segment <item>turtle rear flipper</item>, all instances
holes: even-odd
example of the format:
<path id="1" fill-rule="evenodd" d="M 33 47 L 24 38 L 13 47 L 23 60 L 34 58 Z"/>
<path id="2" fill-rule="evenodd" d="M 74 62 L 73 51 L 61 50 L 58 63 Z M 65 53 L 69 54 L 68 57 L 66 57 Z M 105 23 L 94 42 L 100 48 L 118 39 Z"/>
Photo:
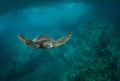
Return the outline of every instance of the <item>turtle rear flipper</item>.
<path id="1" fill-rule="evenodd" d="M 66 43 L 70 38 L 72 34 L 73 33 L 69 33 L 66 35 L 61 37 L 57 40 L 55 41 L 54 46 L 59 46 Z"/>

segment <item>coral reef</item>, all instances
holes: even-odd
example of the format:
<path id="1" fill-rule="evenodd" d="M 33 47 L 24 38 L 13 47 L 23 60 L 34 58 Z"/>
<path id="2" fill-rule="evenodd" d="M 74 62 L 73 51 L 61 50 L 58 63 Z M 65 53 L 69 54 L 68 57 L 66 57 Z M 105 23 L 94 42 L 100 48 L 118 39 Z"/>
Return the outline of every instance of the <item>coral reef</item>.
<path id="1" fill-rule="evenodd" d="M 81 24 L 85 27 L 86 31 L 86 38 L 83 38 L 82 40 L 82 44 L 81 42 L 78 48 L 77 46 L 78 50 L 76 50 L 74 57 L 72 60 L 74 60 L 74 69 L 73 73 L 65 75 L 65 78 L 62 79 L 65 79 L 61 81 L 118 81 L 120 80 L 119 76 L 120 72 L 120 59 L 119 42 L 116 41 L 120 41 L 119 37 L 119 31 L 117 31 L 119 28 L 119 26 L 114 25 L 116 24 L 105 23 L 101 24 L 101 22 L 94 22 L 90 24 L 88 23 L 90 22 L 86 22 L 85 25 Z M 84 36 L 83 31 L 84 33 L 83 29 L 81 30 L 82 27 L 81 26 L 77 28 L 79 29 L 78 31 L 81 35 L 81 32 Z M 88 27 L 90 28 L 87 28 Z M 88 29 L 90 30 L 87 30 Z"/>

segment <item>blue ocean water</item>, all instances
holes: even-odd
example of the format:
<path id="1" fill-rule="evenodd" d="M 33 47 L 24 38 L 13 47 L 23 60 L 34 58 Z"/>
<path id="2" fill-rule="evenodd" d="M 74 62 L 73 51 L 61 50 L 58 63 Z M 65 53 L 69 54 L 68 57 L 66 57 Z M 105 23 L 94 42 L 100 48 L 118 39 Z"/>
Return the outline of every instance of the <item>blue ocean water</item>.
<path id="1" fill-rule="evenodd" d="M 120 7 L 118 3 L 113 3 L 105 4 L 108 2 L 98 3 L 92 1 L 86 0 L 85 2 L 81 1 L 56 1 L 40 2 L 40 1 L 29 3 L 29 1 L 23 4 L 22 1 L 15 2 L 12 0 L 12 2 L 8 2 L 0 1 L 0 4 L 5 3 L 6 5 L 1 5 L 0 14 L 0 39 L 1 37 L 0 44 L 0 81 L 118 81 L 120 80 L 119 76 L 120 72 L 120 33 L 120 26 L 119 22 L 120 18 Z M 72 33 L 70 40 L 63 45 L 53 48 L 43 49 L 33 48 L 26 45 L 21 42 L 18 38 L 17 34 L 22 34 L 31 39 L 31 40 L 38 36 L 45 34 L 55 39 L 56 40 L 60 37 L 65 35 L 69 33 Z"/>

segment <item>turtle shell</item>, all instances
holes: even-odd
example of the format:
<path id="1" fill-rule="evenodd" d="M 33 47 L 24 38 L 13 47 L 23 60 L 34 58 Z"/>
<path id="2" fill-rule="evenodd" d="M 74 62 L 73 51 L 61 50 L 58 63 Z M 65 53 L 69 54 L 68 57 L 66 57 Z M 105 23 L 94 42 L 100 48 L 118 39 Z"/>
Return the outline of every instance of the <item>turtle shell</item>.
<path id="1" fill-rule="evenodd" d="M 33 42 L 40 42 L 44 41 L 55 42 L 55 40 L 50 37 L 46 35 L 39 35 L 41 36 L 37 36 L 37 37 L 33 39 Z"/>

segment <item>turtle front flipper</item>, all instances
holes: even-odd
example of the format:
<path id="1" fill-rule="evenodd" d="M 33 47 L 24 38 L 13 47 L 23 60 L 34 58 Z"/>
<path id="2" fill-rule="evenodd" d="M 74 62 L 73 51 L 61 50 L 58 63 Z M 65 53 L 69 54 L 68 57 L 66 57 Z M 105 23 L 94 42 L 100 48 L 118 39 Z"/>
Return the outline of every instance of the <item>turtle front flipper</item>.
<path id="1" fill-rule="evenodd" d="M 71 37 L 72 33 L 68 33 L 67 35 L 61 37 L 57 40 L 55 41 L 54 46 L 59 46 L 66 43 Z"/>
<path id="2" fill-rule="evenodd" d="M 32 47 L 37 48 L 38 47 L 33 41 L 28 38 L 27 38 L 21 34 L 18 34 L 18 38 L 25 44 Z"/>

